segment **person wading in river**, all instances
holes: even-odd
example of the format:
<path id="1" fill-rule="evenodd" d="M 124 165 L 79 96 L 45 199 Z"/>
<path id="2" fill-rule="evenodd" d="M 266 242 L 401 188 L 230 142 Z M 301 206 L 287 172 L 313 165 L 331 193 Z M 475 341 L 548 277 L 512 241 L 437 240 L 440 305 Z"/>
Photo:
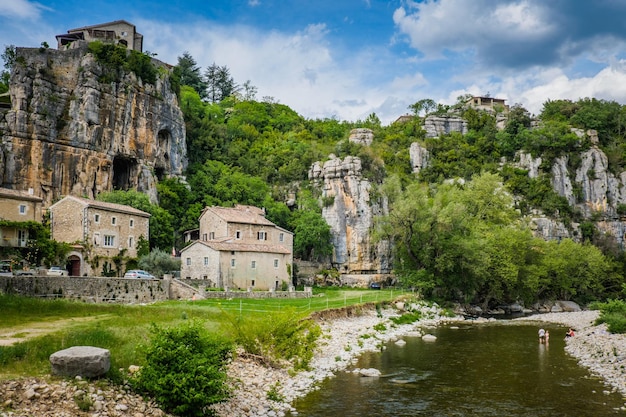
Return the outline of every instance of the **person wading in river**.
<path id="1" fill-rule="evenodd" d="M 545 343 L 546 339 L 546 331 L 542 328 L 538 330 L 539 342 L 541 343 Z"/>

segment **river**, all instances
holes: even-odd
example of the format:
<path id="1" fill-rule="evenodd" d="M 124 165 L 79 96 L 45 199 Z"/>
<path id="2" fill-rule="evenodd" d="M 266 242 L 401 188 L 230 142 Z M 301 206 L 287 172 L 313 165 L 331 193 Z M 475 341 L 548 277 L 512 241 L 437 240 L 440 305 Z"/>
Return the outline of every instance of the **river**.
<path id="1" fill-rule="evenodd" d="M 488 325 L 461 324 L 457 326 L 444 326 L 426 331 L 438 337 L 435 342 L 427 342 L 415 337 L 404 338 L 407 344 L 401 347 L 390 341 L 383 352 L 369 352 L 362 355 L 356 364 L 357 368 L 376 368 L 382 372 L 382 377 L 374 378 L 362 377 L 350 372 L 342 372 L 324 382 L 319 389 L 294 402 L 299 417 L 350 416 L 482 416 L 556 417 L 560 416 L 595 417 L 626 415 L 622 408 L 625 402 L 620 394 L 611 392 L 601 380 L 592 376 L 564 351 L 566 328 L 555 325 L 544 325 L 551 335 L 548 344 L 539 343 L 537 333 L 539 327 L 505 321 Z"/>

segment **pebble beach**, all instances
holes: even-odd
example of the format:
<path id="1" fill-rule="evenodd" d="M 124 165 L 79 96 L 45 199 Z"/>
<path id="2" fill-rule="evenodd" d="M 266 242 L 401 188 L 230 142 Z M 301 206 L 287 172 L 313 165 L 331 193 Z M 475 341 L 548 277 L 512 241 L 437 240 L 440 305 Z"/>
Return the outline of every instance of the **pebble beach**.
<path id="1" fill-rule="evenodd" d="M 389 318 L 399 315 L 401 311 L 395 308 L 388 308 L 381 311 L 365 310 L 358 316 L 319 320 L 323 333 L 309 371 L 293 374 L 284 369 L 267 368 L 244 356 L 237 357 L 228 367 L 228 374 L 232 381 L 233 395 L 229 401 L 215 405 L 213 409 L 217 416 L 274 417 L 297 416 L 297 411 L 291 406 L 294 400 L 316 389 L 322 381 L 341 371 L 352 368 L 359 356 L 366 351 L 378 351 L 385 343 L 396 340 L 399 344 L 404 336 L 430 337 L 429 330 L 445 323 L 462 322 L 462 317 L 444 318 L 436 307 L 420 306 L 424 318 L 416 323 L 392 326 Z M 153 404 L 125 389 L 112 387 L 104 388 L 96 382 L 83 381 L 68 383 L 68 381 L 39 378 L 0 382 L 0 417 L 43 415 L 55 417 L 81 415 L 93 417 L 128 416 L 138 417 L 167 416 Z M 582 312 L 548 313 L 529 316 L 515 320 L 553 323 L 575 328 L 576 336 L 567 340 L 566 351 L 594 374 L 604 379 L 607 389 L 626 395 L 626 335 L 615 335 L 608 333 L 605 325 L 594 326 L 598 311 L 580 311 Z M 83 395 L 91 396 L 95 400 L 96 407 L 84 413 L 77 409 L 74 397 L 77 390 Z M 376 370 L 354 370 L 366 375 L 375 374 Z M 476 326 L 491 320 L 480 319 L 472 321 Z"/>

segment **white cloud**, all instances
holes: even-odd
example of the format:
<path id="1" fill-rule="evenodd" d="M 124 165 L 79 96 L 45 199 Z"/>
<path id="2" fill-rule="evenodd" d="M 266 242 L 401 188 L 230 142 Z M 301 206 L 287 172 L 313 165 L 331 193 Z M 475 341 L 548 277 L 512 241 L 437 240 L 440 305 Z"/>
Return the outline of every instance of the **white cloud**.
<path id="1" fill-rule="evenodd" d="M 38 3 L 25 0 L 3 0 L 0 4 L 0 16 L 5 17 L 13 18 L 34 20 L 40 17 L 42 10 L 47 9 L 42 5 Z"/>
<path id="2" fill-rule="evenodd" d="M 369 70 L 365 64 L 360 64 L 365 58 L 357 53 L 340 63 L 334 55 L 326 38 L 328 29 L 322 24 L 311 25 L 298 32 L 288 33 L 273 31 L 264 32 L 247 26 L 227 27 L 204 21 L 199 21 L 192 24 L 178 25 L 149 21 L 136 22 L 146 40 L 146 49 L 158 53 L 157 58 L 175 65 L 178 57 L 186 50 L 192 55 L 203 71 L 214 62 L 219 65 L 227 65 L 234 79 L 241 84 L 248 80 L 259 89 L 256 97 L 271 96 L 306 117 L 319 118 L 335 116 L 341 119 L 354 120 L 368 114 L 377 103 L 385 100 L 371 90 L 377 86 L 366 87 L 362 86 L 364 73 Z"/>

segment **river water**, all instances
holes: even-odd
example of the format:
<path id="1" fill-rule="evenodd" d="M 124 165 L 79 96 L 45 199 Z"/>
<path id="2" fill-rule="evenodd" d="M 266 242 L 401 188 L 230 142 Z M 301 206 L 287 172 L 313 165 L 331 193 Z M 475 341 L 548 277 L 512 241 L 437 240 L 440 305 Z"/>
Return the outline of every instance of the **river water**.
<path id="1" fill-rule="evenodd" d="M 619 410 L 625 402 L 620 394 L 614 393 L 599 379 L 592 376 L 564 351 L 566 327 L 543 325 L 551 333 L 549 344 L 539 344 L 537 335 L 538 327 L 509 321 L 491 325 L 479 325 L 463 324 L 426 330 L 438 338 L 433 342 L 426 342 L 419 338 L 405 338 L 406 345 L 399 346 L 390 341 L 384 351 L 364 353 L 355 367 L 362 368 L 377 368 L 384 375 L 379 378 L 365 378 L 349 372 L 342 372 L 324 382 L 320 388 L 294 403 L 299 416 L 339 416 L 343 417 L 360 416 L 498 416 L 551 417 L 564 416 L 581 417 L 626 416 L 626 411 Z"/>

